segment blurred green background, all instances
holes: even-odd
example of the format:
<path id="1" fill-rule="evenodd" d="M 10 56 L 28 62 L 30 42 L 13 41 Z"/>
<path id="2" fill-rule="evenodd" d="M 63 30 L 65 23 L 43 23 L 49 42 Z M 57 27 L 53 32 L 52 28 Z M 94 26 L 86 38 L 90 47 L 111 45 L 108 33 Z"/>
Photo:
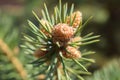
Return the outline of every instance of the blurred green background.
<path id="1" fill-rule="evenodd" d="M 100 68 L 104 65 L 111 60 L 115 58 L 119 58 L 120 56 L 120 0 L 62 0 L 63 4 L 64 3 L 68 2 L 70 6 L 73 2 L 75 5 L 75 10 L 79 10 L 82 12 L 83 16 L 83 22 L 89 18 L 91 16 L 93 16 L 93 18 L 88 24 L 85 28 L 82 35 L 84 35 L 88 33 L 93 32 L 96 34 L 97 34 L 101 35 L 100 40 L 102 40 L 98 43 L 93 44 L 88 46 L 88 48 L 97 52 L 96 54 L 92 56 L 95 60 L 96 58 L 96 63 L 91 66 L 90 69 L 91 71 L 95 71 L 95 70 Z M 27 23 L 27 19 L 29 19 L 34 22 L 36 21 L 33 15 L 32 14 L 32 10 L 34 10 L 41 18 L 41 9 L 43 8 L 43 4 L 44 2 L 46 3 L 51 14 L 52 14 L 53 10 L 53 7 L 57 5 L 59 1 L 57 0 L 0 0 L 0 39 L 1 39 L 7 43 L 12 50 L 18 46 L 22 43 L 21 39 L 22 37 L 22 33 L 26 31 L 26 27 L 28 27 Z"/>

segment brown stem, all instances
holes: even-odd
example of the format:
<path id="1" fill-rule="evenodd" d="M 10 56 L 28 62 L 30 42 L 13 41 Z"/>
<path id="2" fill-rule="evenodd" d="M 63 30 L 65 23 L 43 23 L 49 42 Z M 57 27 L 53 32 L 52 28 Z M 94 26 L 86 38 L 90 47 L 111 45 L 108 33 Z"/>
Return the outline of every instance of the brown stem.
<path id="1" fill-rule="evenodd" d="M 22 63 L 13 55 L 13 53 L 5 42 L 1 39 L 0 40 L 0 47 L 1 49 L 6 55 L 11 62 L 19 73 L 22 79 L 25 80 L 26 80 L 27 74 L 23 67 Z"/>

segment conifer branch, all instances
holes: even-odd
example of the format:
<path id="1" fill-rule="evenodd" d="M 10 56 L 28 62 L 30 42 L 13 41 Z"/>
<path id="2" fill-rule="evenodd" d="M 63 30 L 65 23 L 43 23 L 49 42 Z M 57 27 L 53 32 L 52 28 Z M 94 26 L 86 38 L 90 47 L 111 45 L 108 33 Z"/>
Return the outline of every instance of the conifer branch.
<path id="1" fill-rule="evenodd" d="M 39 28 L 33 23 L 31 21 L 27 21 L 30 26 L 30 31 L 34 34 L 32 35 L 28 35 L 24 34 L 25 41 L 24 39 L 25 44 L 23 44 L 23 48 L 26 49 L 26 52 L 32 55 L 28 55 L 34 57 L 38 58 L 33 60 L 30 64 L 33 66 L 33 69 L 37 69 L 37 71 L 35 70 L 32 71 L 32 74 L 35 75 L 41 75 L 43 72 L 44 71 L 45 76 L 45 80 L 51 79 L 52 80 L 58 79 L 59 80 L 70 80 L 74 79 L 71 77 L 74 75 L 76 79 L 84 80 L 84 78 L 80 75 L 83 74 L 90 74 L 87 69 L 86 64 L 89 63 L 89 64 L 94 62 L 94 60 L 85 57 L 92 54 L 95 52 L 85 51 L 82 54 L 82 50 L 78 50 L 83 46 L 87 46 L 86 45 L 92 44 L 99 41 L 99 39 L 97 39 L 101 36 L 93 36 L 93 33 L 90 33 L 86 35 L 83 37 L 80 35 L 83 29 L 88 22 L 91 18 L 91 16 L 83 25 L 82 22 L 82 13 L 79 11 L 75 11 L 74 13 L 74 4 L 71 5 L 70 9 L 69 11 L 68 5 L 67 3 L 63 5 L 61 1 L 62 0 L 59 0 L 59 5 L 55 7 L 54 8 L 54 13 L 51 15 L 49 14 L 46 3 L 45 5 L 44 3 L 44 10 L 42 10 L 42 12 L 43 18 L 41 19 L 37 16 L 35 12 L 33 12 L 34 16 L 36 17 L 39 22 L 41 27 Z M 77 69 L 81 72 L 78 72 L 74 69 Z M 39 71 L 38 73 L 38 68 L 40 68 Z M 73 65 L 73 67 L 75 68 L 71 69 Z M 60 65 L 61 67 L 61 68 L 59 67 Z M 44 66 L 43 68 L 41 67 Z"/>
<path id="2" fill-rule="evenodd" d="M 13 53 L 5 42 L 1 39 L 0 40 L 0 47 L 1 49 L 5 54 L 14 66 L 19 73 L 22 79 L 25 80 L 26 80 L 27 76 L 27 74 L 22 64 L 18 59 L 18 58 L 15 57 Z"/>

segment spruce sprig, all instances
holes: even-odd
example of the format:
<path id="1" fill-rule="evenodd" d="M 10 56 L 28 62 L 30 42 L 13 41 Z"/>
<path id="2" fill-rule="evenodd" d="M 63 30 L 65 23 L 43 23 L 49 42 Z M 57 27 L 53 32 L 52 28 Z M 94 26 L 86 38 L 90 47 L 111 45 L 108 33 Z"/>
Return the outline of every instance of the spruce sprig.
<path id="1" fill-rule="evenodd" d="M 77 79 L 84 80 L 84 79 L 81 74 L 89 75 L 90 73 L 87 69 L 87 64 L 92 63 L 94 63 L 94 60 L 92 59 L 87 58 L 87 56 L 92 54 L 96 52 L 90 51 L 85 51 L 81 50 L 79 51 L 78 49 L 83 46 L 94 43 L 99 41 L 99 39 L 97 39 L 101 36 L 93 36 L 93 33 L 87 34 L 86 36 L 82 37 L 80 35 L 83 29 L 89 20 L 89 18 L 83 25 L 82 22 L 81 17 L 81 12 L 74 12 L 74 6 L 72 3 L 70 10 L 68 10 L 68 6 L 67 3 L 63 5 L 62 6 L 61 0 L 59 0 L 59 5 L 55 7 L 54 8 L 54 12 L 51 17 L 48 11 L 47 6 L 48 5 L 44 4 L 44 9 L 42 10 L 42 14 L 43 18 L 41 20 L 33 10 L 33 13 L 34 15 L 39 22 L 40 26 L 40 28 L 38 28 L 35 24 L 28 20 L 28 23 L 30 27 L 30 29 L 29 29 L 32 34 L 33 35 L 24 34 L 24 42 L 25 42 L 22 46 L 27 54 L 25 54 L 32 57 L 29 63 L 29 65 L 32 65 L 32 70 L 31 77 L 32 79 L 34 75 L 35 78 L 37 78 L 41 75 L 44 75 L 44 79 L 47 80 L 72 80 Z"/>

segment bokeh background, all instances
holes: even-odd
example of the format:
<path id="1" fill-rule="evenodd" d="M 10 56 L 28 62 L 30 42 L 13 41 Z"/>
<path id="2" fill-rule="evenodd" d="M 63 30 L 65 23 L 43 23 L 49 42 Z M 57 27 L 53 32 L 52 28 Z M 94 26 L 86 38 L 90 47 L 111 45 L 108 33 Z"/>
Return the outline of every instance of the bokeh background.
<path id="1" fill-rule="evenodd" d="M 96 43 L 88 46 L 89 49 L 96 51 L 96 52 L 97 53 L 92 56 L 95 60 L 96 58 L 96 63 L 92 65 L 89 69 L 93 72 L 98 69 L 99 69 L 112 60 L 120 57 L 120 0 L 62 0 L 63 4 L 64 3 L 68 2 L 70 6 L 73 2 L 75 5 L 75 10 L 79 10 L 82 12 L 83 16 L 83 22 L 89 18 L 91 16 L 93 16 L 93 19 L 88 23 L 83 32 L 82 35 L 84 35 L 88 33 L 93 32 L 96 34 L 101 35 L 99 43 Z M 19 46 L 22 42 L 21 40 L 23 31 L 26 31 L 26 27 L 28 27 L 27 20 L 29 19 L 34 22 L 36 21 L 32 13 L 32 9 L 33 10 L 41 17 L 41 10 L 43 7 L 43 5 L 44 1 L 47 5 L 50 13 L 52 14 L 53 8 L 53 7 L 57 5 L 59 1 L 57 0 L 0 0 L 0 39 L 4 41 L 8 46 L 15 54 L 17 56 L 20 50 Z M 2 64 L 6 65 L 6 63 L 8 64 L 10 63 L 9 60 L 6 60 L 7 57 L 4 55 L 4 51 L 0 49 L 0 67 L 2 68 L 3 66 Z M 3 71 L 1 74 L 6 71 L 3 69 L 1 69 Z M 23 62 L 25 60 L 21 58 L 20 58 Z M 19 54 L 22 55 L 22 52 Z M 2 45 L 0 46 L 1 48 L 2 46 Z M 9 71 L 9 66 L 8 69 Z"/>

